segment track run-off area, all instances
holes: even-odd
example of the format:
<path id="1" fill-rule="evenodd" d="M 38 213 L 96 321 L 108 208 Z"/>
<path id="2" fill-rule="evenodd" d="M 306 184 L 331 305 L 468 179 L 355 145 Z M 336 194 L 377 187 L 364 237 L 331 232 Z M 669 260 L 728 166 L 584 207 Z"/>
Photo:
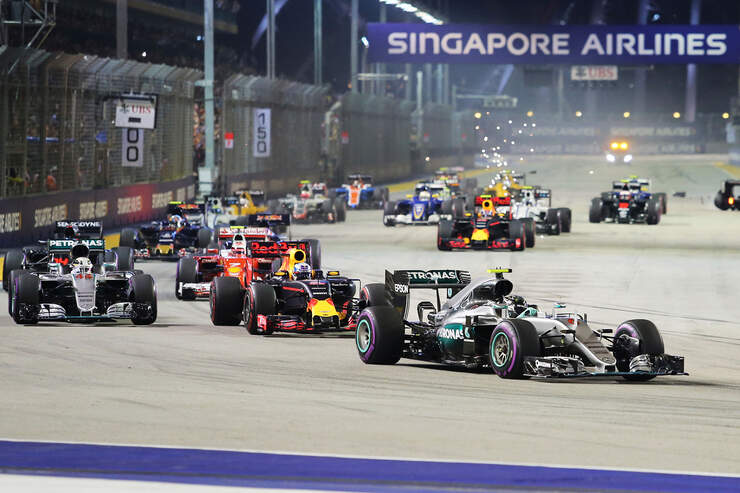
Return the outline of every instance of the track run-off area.
<path id="1" fill-rule="evenodd" d="M 382 281 L 385 268 L 452 268 L 469 270 L 475 279 L 494 267 L 512 267 L 515 292 L 545 308 L 558 301 L 587 314 L 592 327 L 611 327 L 633 318 L 650 318 L 662 332 L 667 354 L 683 355 L 689 376 L 665 377 L 638 384 L 618 380 L 508 381 L 487 372 L 473 372 L 406 360 L 394 366 L 369 366 L 359 361 L 353 335 L 304 336 L 289 334 L 253 336 L 242 327 L 213 327 L 208 316 L 208 302 L 177 302 L 174 295 L 175 262 L 139 262 L 136 266 L 153 275 L 158 287 L 159 317 L 153 326 L 51 324 L 17 327 L 5 312 L 0 318 L 0 440 L 116 444 L 183 448 L 537 465 L 725 475 L 715 491 L 739 487 L 740 462 L 740 214 L 716 209 L 711 200 L 729 172 L 717 165 L 718 155 L 636 157 L 631 166 L 614 166 L 595 156 L 530 157 L 514 167 L 527 173 L 527 182 L 552 188 L 554 206 L 573 209 L 572 233 L 538 238 L 535 248 L 520 252 L 438 252 L 435 227 L 383 227 L 381 211 L 349 211 L 346 224 L 292 226 L 292 237 L 321 239 L 324 266 L 370 283 Z M 612 181 L 633 174 L 652 179 L 652 191 L 668 193 L 668 212 L 657 226 L 587 223 L 590 199 L 609 189 Z M 513 488 L 639 488 L 648 483 L 500 483 Z M 39 464 L 7 466 L 17 444 L 2 442 L 0 455 L 5 472 L 35 471 Z M 317 489 L 373 490 L 371 479 L 363 489 L 355 483 L 315 484 Z M 398 479 L 411 488 L 425 477 Z M 490 180 L 491 173 L 477 176 L 481 185 Z M 281 487 L 310 487 L 286 482 Z M 25 481 L 8 475 L 2 481 Z M 249 486 L 275 486 L 270 484 L 238 483 Z"/>

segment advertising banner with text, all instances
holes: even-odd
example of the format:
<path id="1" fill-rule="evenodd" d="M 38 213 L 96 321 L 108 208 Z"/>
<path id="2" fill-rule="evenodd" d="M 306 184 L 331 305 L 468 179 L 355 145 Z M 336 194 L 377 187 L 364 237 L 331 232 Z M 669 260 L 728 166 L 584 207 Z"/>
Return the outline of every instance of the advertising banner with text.
<path id="1" fill-rule="evenodd" d="M 589 25 L 573 26 L 525 26 L 404 24 L 400 23 L 368 23 L 367 28 L 369 43 L 368 61 L 398 63 L 468 63 L 535 64 L 610 65 L 713 63 L 740 64 L 740 29 L 735 25 L 650 25 L 604 26 Z"/>

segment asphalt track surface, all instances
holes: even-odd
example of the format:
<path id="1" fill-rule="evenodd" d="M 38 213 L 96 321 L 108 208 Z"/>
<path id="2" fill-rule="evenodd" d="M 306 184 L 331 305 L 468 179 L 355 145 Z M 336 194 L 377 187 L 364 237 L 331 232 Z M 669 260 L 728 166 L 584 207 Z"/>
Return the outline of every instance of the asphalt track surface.
<path id="1" fill-rule="evenodd" d="M 612 327 L 629 318 L 651 318 L 661 330 L 667 352 L 686 356 L 687 377 L 663 377 L 641 385 L 615 380 L 553 382 L 502 380 L 488 372 L 472 372 L 405 360 L 394 366 L 367 366 L 358 359 L 353 336 L 251 336 L 241 327 L 212 327 L 206 302 L 179 302 L 174 299 L 174 264 L 161 262 L 138 263 L 158 281 L 159 318 L 153 326 L 135 327 L 122 324 L 16 326 L 5 313 L 0 318 L 0 438 L 18 440 L 107 443 L 388 457 L 740 474 L 740 305 L 738 301 L 740 214 L 715 210 L 711 198 L 727 174 L 713 164 L 712 156 L 637 158 L 631 167 L 610 167 L 595 157 L 533 158 L 517 167 L 530 173 L 527 182 L 551 186 L 555 205 L 573 208 L 573 232 L 559 237 L 538 237 L 536 248 L 522 252 L 438 252 L 435 244 L 436 227 L 383 227 L 380 211 L 351 211 L 344 225 L 293 226 L 293 238 L 320 238 L 325 266 L 368 282 L 381 281 L 385 268 L 454 268 L 470 270 L 474 277 L 495 266 L 512 267 L 515 291 L 543 306 L 558 300 L 579 311 L 587 311 L 592 326 Z M 652 178 L 655 190 L 669 193 L 668 212 L 657 226 L 587 223 L 588 202 L 614 180 L 633 173 Z M 675 191 L 686 191 L 686 198 L 671 197 Z"/>

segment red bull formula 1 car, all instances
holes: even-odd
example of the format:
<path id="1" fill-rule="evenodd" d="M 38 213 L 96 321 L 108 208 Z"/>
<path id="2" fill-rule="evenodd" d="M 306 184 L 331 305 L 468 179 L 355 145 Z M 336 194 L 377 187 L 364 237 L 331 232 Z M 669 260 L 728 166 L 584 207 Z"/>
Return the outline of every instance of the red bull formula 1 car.
<path id="1" fill-rule="evenodd" d="M 511 202 L 510 197 L 493 197 L 489 195 L 482 195 L 475 198 L 475 208 L 473 213 L 466 213 L 465 217 L 439 221 L 437 243 L 438 249 L 445 251 L 456 249 L 466 249 L 483 250 L 504 249 L 514 251 L 521 251 L 526 248 L 527 238 L 526 223 L 520 220 L 512 219 Z"/>

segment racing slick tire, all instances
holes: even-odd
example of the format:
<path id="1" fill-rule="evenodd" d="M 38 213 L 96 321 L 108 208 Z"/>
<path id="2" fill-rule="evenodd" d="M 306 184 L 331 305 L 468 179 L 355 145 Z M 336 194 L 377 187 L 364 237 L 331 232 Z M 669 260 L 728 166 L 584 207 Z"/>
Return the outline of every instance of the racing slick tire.
<path id="1" fill-rule="evenodd" d="M 463 198 L 454 198 L 451 205 L 453 219 L 454 218 L 465 218 L 465 202 Z"/>
<path id="2" fill-rule="evenodd" d="M 38 323 L 38 317 L 24 317 L 20 312 L 20 303 L 37 306 L 40 304 L 40 281 L 38 276 L 28 273 L 22 273 L 14 278 L 15 283 L 12 289 L 14 298 L 14 303 L 12 317 L 16 324 L 30 325 Z"/>
<path id="3" fill-rule="evenodd" d="M 513 251 L 521 251 L 525 250 L 526 246 L 526 232 L 525 223 L 519 220 L 512 220 L 509 224 L 509 239 L 514 242 L 518 239 L 520 239 L 520 247 L 517 247 L 515 242 L 513 246 L 509 248 Z"/>
<path id="4" fill-rule="evenodd" d="M 560 209 L 551 208 L 547 210 L 547 211 L 545 220 L 549 230 L 549 235 L 559 235 L 562 230 L 562 218 L 560 213 Z"/>
<path id="5" fill-rule="evenodd" d="M 661 336 L 657 328 L 651 321 L 643 319 L 634 319 L 626 321 L 619 325 L 614 335 L 614 342 L 620 341 L 620 337 L 624 334 L 633 339 L 637 339 L 637 343 L 631 343 L 627 345 L 615 344 L 612 351 L 616 360 L 617 370 L 621 372 L 629 372 L 631 359 L 641 354 L 656 355 L 664 354 L 664 344 Z M 646 381 L 654 378 L 654 375 L 624 375 L 623 378 L 630 381 Z"/>
<path id="6" fill-rule="evenodd" d="M 730 208 L 728 201 L 729 197 L 725 194 L 720 191 L 716 195 L 714 199 L 714 205 L 721 210 L 726 210 Z"/>
<path id="7" fill-rule="evenodd" d="M 453 213 L 452 200 L 446 200 L 442 202 L 440 212 L 443 215 L 452 216 Z"/>
<path id="8" fill-rule="evenodd" d="M 659 199 L 661 203 L 661 215 L 667 214 L 667 194 L 662 192 L 661 193 L 657 193 L 655 194 Z"/>
<path id="9" fill-rule="evenodd" d="M 206 249 L 210 243 L 212 238 L 212 232 L 208 228 L 203 228 L 199 230 L 197 235 L 198 241 L 198 248 Z"/>
<path id="10" fill-rule="evenodd" d="M 195 293 L 189 290 L 180 292 L 180 283 L 194 283 L 198 282 L 197 277 L 197 261 L 192 257 L 184 257 L 179 259 L 176 269 L 175 284 L 175 295 L 177 299 L 191 301 L 196 299 Z"/>
<path id="11" fill-rule="evenodd" d="M 333 199 L 335 207 L 336 213 L 336 222 L 346 222 L 347 207 L 347 202 L 340 197 L 334 197 Z"/>
<path id="12" fill-rule="evenodd" d="M 650 225 L 656 225 L 660 222 L 662 207 L 660 200 L 655 197 L 651 197 L 646 206 L 647 210 L 646 224 Z"/>
<path id="13" fill-rule="evenodd" d="M 525 218 L 521 219 L 524 225 L 526 241 L 525 242 L 526 248 L 531 248 L 535 246 L 536 238 L 536 225 L 533 218 Z"/>
<path id="14" fill-rule="evenodd" d="M 604 208 L 602 199 L 598 198 L 592 198 L 591 205 L 589 211 L 589 223 L 600 223 L 604 219 L 603 215 L 603 210 Z"/>
<path id="15" fill-rule="evenodd" d="M 321 251 L 321 247 L 319 239 L 307 239 L 301 240 L 308 244 L 309 252 L 308 250 L 309 259 L 309 263 L 313 270 L 320 270 L 322 264 Z"/>
<path id="16" fill-rule="evenodd" d="M 5 291 L 9 291 L 9 287 L 10 273 L 14 270 L 22 268 L 25 255 L 22 250 L 10 250 L 4 254 L 4 260 L 2 274 L 2 286 Z"/>
<path id="17" fill-rule="evenodd" d="M 397 201 L 389 201 L 385 203 L 384 207 L 383 224 L 386 226 L 391 227 L 396 225 L 396 209 Z"/>
<path id="18" fill-rule="evenodd" d="M 367 364 L 394 364 L 399 361 L 403 351 L 404 335 L 404 324 L 400 314 L 394 307 L 381 305 L 368 307 L 362 311 L 358 319 L 355 338 L 359 356 L 362 361 Z"/>
<path id="19" fill-rule="evenodd" d="M 571 209 L 567 208 L 560 208 L 559 211 L 561 219 L 561 233 L 569 233 L 571 230 L 571 220 L 572 218 Z"/>
<path id="20" fill-rule="evenodd" d="M 525 374 L 525 357 L 535 357 L 540 355 L 540 343 L 536 328 L 528 321 L 516 319 L 509 319 L 498 324 L 492 333 L 489 346 L 489 362 L 492 369 L 499 377 L 507 379 L 521 379 L 528 378 Z"/>
<path id="21" fill-rule="evenodd" d="M 273 199 L 272 199 L 267 202 L 267 207 L 266 211 L 270 213 L 276 214 L 280 214 L 283 213 L 283 209 L 281 205 L 279 200 Z"/>
<path id="22" fill-rule="evenodd" d="M 149 325 L 155 322 L 157 318 L 157 308 L 156 285 L 151 275 L 147 274 L 137 274 L 130 279 L 131 293 L 131 301 L 142 303 L 149 303 L 152 309 L 150 315 L 142 317 L 135 316 L 130 319 L 136 325 Z"/>
<path id="23" fill-rule="evenodd" d="M 14 287 L 16 282 L 16 278 L 28 272 L 27 270 L 23 269 L 13 269 L 8 275 L 8 312 L 11 317 L 13 316 L 13 312 L 12 307 Z"/>
<path id="24" fill-rule="evenodd" d="M 389 190 L 385 187 L 377 187 L 373 189 L 372 199 L 376 208 L 383 208 L 384 204 L 388 201 L 389 195 Z"/>
<path id="25" fill-rule="evenodd" d="M 240 324 L 241 320 L 241 310 L 243 301 L 242 288 L 241 283 L 237 277 L 214 277 L 211 287 L 210 298 L 210 317 L 213 324 L 217 326 L 235 326 Z"/>
<path id="26" fill-rule="evenodd" d="M 123 229 L 120 234 L 119 246 L 125 246 L 135 248 L 136 238 L 136 231 L 132 229 Z"/>
<path id="27" fill-rule="evenodd" d="M 258 316 L 263 315 L 271 315 L 275 314 L 276 300 L 275 289 L 270 284 L 256 282 L 251 284 L 247 290 L 244 297 L 242 318 L 246 329 L 248 333 L 255 335 L 259 334 L 268 335 L 273 332 L 270 328 L 263 330 L 258 328 Z"/>
<path id="28" fill-rule="evenodd" d="M 438 224 L 437 241 L 437 245 L 439 250 L 444 251 L 450 251 L 451 248 L 443 244 L 442 240 L 450 238 L 452 235 L 454 227 L 454 221 L 442 220 Z"/>
<path id="29" fill-rule="evenodd" d="M 121 271 L 134 271 L 134 253 L 132 248 L 127 246 L 120 246 L 113 249 L 116 254 L 116 270 Z"/>
<path id="30" fill-rule="evenodd" d="M 393 306 L 386 295 L 385 286 L 383 283 L 370 283 L 363 286 L 360 295 L 360 300 L 364 302 L 364 307 L 379 306 Z"/>

